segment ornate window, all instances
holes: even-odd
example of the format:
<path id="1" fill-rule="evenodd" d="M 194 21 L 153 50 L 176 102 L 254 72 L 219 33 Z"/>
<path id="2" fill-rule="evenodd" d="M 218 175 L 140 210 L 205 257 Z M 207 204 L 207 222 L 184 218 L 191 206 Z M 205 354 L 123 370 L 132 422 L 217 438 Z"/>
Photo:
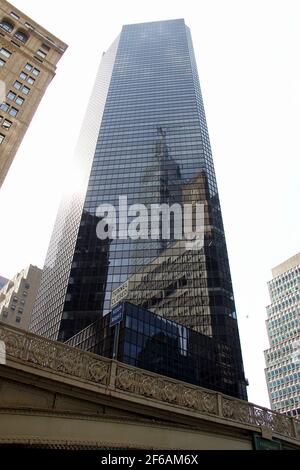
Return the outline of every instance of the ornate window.
<path id="1" fill-rule="evenodd" d="M 26 43 L 28 39 L 28 35 L 22 31 L 20 30 L 19 30 L 15 33 L 14 37 L 21 41 L 21 42 Z"/>
<path id="2" fill-rule="evenodd" d="M 7 32 L 11 33 L 14 27 L 11 23 L 5 20 L 2 20 L 0 23 L 0 28 L 1 28 Z"/>

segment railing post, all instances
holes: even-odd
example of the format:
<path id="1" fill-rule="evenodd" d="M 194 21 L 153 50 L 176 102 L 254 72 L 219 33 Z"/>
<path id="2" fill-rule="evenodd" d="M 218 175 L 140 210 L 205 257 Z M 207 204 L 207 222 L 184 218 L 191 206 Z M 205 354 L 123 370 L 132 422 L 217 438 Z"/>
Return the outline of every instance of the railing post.
<path id="1" fill-rule="evenodd" d="M 115 389 L 116 381 L 117 363 L 116 361 L 112 360 L 111 361 L 110 374 L 108 387 L 111 389 Z"/>
<path id="2" fill-rule="evenodd" d="M 298 434 L 297 430 L 296 423 L 295 419 L 292 417 L 290 417 L 293 433 L 293 437 L 298 438 Z"/>
<path id="3" fill-rule="evenodd" d="M 221 417 L 223 416 L 222 409 L 222 395 L 219 393 L 217 393 L 217 402 L 218 416 Z"/>
<path id="4" fill-rule="evenodd" d="M 248 403 L 249 409 L 249 416 L 250 424 L 255 425 L 257 425 L 255 417 L 255 409 L 253 404 L 252 403 Z"/>

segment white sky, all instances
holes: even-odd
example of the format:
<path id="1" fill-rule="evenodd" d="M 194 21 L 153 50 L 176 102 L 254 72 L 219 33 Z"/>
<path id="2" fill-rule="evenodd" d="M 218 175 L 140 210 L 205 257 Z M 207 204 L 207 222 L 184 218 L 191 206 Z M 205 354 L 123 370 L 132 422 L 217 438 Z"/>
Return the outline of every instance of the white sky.
<path id="1" fill-rule="evenodd" d="M 268 345 L 265 327 L 265 307 L 269 302 L 266 282 L 271 278 L 271 268 L 285 259 L 300 251 L 299 202 L 299 178 L 300 174 L 299 151 L 300 76 L 299 55 L 300 33 L 300 2 L 296 0 L 153 0 L 149 1 L 141 0 L 87 0 L 83 2 L 66 0 L 11 0 L 14 5 L 68 44 L 69 48 L 58 65 L 57 74 L 48 89 L 25 137 L 0 193 L 1 230 L 0 235 L 0 275 L 10 277 L 30 263 L 42 266 L 55 220 L 63 184 L 68 181 L 67 164 L 71 158 L 101 56 L 120 32 L 122 24 L 184 17 L 191 29 L 208 123 L 222 207 L 237 308 L 246 375 L 250 381 L 249 400 L 261 405 L 269 406 L 264 376 L 264 362 L 263 351 Z"/>

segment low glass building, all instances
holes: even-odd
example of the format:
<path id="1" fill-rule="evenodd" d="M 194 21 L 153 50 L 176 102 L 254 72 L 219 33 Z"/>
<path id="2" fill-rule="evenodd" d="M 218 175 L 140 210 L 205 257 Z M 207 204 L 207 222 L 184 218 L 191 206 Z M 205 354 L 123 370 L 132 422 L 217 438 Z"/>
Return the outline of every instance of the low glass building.
<path id="1" fill-rule="evenodd" d="M 246 399 L 243 371 L 238 371 L 234 365 L 232 348 L 224 342 L 211 338 L 185 326 L 163 317 L 141 307 L 127 302 L 119 304 L 107 315 L 101 318 L 68 340 L 66 344 L 129 364 L 134 366 L 217 391 L 239 398 Z M 115 320 L 120 320 L 115 324 Z"/>

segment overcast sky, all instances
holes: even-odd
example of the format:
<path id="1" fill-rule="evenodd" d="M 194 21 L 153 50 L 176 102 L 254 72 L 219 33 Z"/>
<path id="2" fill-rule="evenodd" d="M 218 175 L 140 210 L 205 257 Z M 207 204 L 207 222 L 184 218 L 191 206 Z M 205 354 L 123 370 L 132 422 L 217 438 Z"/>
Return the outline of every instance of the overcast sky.
<path id="1" fill-rule="evenodd" d="M 122 1 L 78 0 L 13 0 L 14 5 L 68 44 L 69 48 L 58 65 L 57 74 L 48 89 L 24 139 L 0 193 L 1 228 L 0 237 L 0 275 L 10 277 L 30 263 L 42 267 L 54 223 L 63 186 L 68 179 L 68 164 L 71 159 L 102 52 L 106 50 L 120 31 L 122 24 L 178 18 L 184 18 L 191 29 L 212 146 L 222 208 L 235 294 L 246 374 L 250 382 L 249 400 L 261 405 L 269 406 L 264 376 L 264 362 L 263 351 L 268 345 L 265 324 L 266 313 L 265 307 L 269 302 L 267 283 L 271 276 L 272 267 L 300 251 L 299 196 L 299 150 L 300 76 L 299 55 L 300 33 L 300 4 L 298 0 L 180 0 Z"/>

